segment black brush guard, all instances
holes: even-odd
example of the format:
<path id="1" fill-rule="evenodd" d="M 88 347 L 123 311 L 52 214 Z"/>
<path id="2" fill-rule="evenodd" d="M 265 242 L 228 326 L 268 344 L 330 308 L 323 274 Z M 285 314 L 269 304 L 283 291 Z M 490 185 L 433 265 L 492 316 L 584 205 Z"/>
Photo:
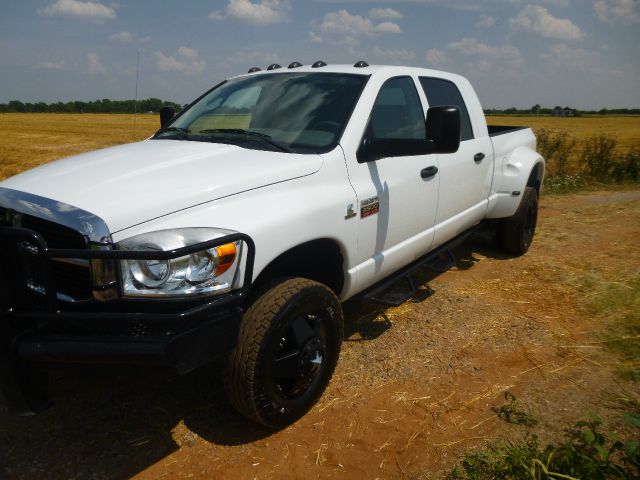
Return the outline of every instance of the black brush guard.
<path id="1" fill-rule="evenodd" d="M 255 255 L 255 244 L 248 235 L 237 233 L 169 251 L 129 251 L 113 250 L 51 249 L 37 232 L 22 228 L 0 227 L 0 388 L 12 412 L 25 415 L 36 413 L 51 405 L 42 391 L 41 366 L 60 363 L 150 365 L 169 367 L 183 374 L 211 361 L 232 349 L 237 342 L 242 311 L 242 301 L 250 288 Z M 51 259 L 77 259 L 113 261 L 119 270 L 119 260 L 133 259 L 146 260 L 168 260 L 236 241 L 242 241 L 247 249 L 244 265 L 243 286 L 220 296 L 194 300 L 187 297 L 171 301 L 164 299 L 131 299 L 106 302 L 91 301 L 76 307 L 59 301 L 52 275 Z"/>

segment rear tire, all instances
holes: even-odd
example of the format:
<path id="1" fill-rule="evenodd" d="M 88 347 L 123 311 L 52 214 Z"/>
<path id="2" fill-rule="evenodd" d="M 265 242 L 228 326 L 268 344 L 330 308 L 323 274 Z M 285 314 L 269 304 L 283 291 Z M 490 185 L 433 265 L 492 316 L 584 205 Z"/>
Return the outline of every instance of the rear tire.
<path id="1" fill-rule="evenodd" d="M 532 242 L 537 223 L 538 205 L 538 193 L 536 189 L 532 187 L 526 187 L 520 204 L 515 214 L 511 217 L 504 219 L 500 225 L 499 232 L 502 248 L 508 252 L 517 255 L 522 255 L 527 252 Z"/>
<path id="2" fill-rule="evenodd" d="M 329 288 L 317 282 L 300 278 L 281 280 L 258 298 L 249 308 L 243 317 L 238 344 L 229 355 L 226 363 L 224 380 L 226 396 L 234 408 L 249 419 L 269 428 L 280 429 L 294 422 L 305 414 L 321 397 L 335 369 L 338 360 L 343 334 L 343 316 L 339 301 Z"/>

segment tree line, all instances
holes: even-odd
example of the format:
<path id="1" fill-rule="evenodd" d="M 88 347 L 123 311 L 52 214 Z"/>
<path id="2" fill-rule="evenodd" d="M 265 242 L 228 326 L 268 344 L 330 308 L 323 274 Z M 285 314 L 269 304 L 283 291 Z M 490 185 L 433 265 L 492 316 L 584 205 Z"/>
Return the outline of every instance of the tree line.
<path id="1" fill-rule="evenodd" d="M 18 100 L 13 100 L 6 103 L 0 103 L 0 113 L 113 113 L 158 112 L 162 107 L 167 106 L 173 107 L 177 111 L 181 109 L 180 105 L 176 103 L 155 98 L 150 98 L 143 100 L 116 100 L 104 99 L 92 101 L 75 101 L 50 103 L 40 102 L 31 103 L 27 102 L 24 103 Z"/>
<path id="2" fill-rule="evenodd" d="M 559 106 L 552 107 L 554 108 L 543 107 L 537 104 L 532 107 L 527 109 L 520 109 L 513 107 L 505 109 L 484 109 L 485 115 L 494 115 L 498 114 L 511 115 L 552 115 L 555 111 L 562 110 L 571 112 L 571 116 L 577 116 L 586 114 L 591 115 L 640 115 L 640 108 L 627 108 L 609 109 L 605 108 L 597 110 L 585 110 L 577 109 L 567 106 L 563 107 Z"/>
<path id="3" fill-rule="evenodd" d="M 0 113 L 113 113 L 158 112 L 164 106 L 170 106 L 178 111 L 182 108 L 179 104 L 169 101 L 153 98 L 142 100 L 115 100 L 105 99 L 90 101 L 75 101 L 50 103 L 40 102 L 31 103 L 14 100 L 4 103 L 0 103 Z M 631 108 L 588 110 L 583 110 L 557 106 L 553 108 L 542 107 L 538 104 L 528 109 L 520 109 L 513 107 L 505 109 L 485 109 L 484 114 L 489 115 L 503 114 L 508 115 L 552 115 L 554 111 L 559 109 L 572 112 L 572 116 L 587 114 L 592 115 L 596 114 L 607 115 L 640 115 L 640 108 Z"/>

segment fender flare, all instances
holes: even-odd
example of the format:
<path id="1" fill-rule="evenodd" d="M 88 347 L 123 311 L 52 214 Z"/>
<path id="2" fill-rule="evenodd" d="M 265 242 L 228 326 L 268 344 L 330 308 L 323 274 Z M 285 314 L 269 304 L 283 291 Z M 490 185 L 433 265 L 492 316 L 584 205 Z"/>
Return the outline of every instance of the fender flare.
<path id="1" fill-rule="evenodd" d="M 543 181 L 545 170 L 545 162 L 542 156 L 533 149 L 527 146 L 519 146 L 508 155 L 498 160 L 494 174 L 494 184 L 489 200 L 487 218 L 502 218 L 514 215 L 519 205 L 526 187 L 531 186 L 537 189 L 539 193 Z"/>

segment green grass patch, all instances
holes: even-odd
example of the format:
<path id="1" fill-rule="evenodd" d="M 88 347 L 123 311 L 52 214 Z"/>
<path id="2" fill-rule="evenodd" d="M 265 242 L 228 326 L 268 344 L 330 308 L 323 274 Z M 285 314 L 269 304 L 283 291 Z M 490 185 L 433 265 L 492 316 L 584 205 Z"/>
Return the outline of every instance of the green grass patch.
<path id="1" fill-rule="evenodd" d="M 602 432 L 602 424 L 597 420 L 578 422 L 572 429 L 568 430 L 562 443 L 558 445 L 540 446 L 537 437 L 530 435 L 522 443 L 498 442 L 483 451 L 467 455 L 458 467 L 445 477 L 448 480 L 477 480 L 510 479 L 516 480 L 579 479 L 599 480 L 612 479 L 640 479 L 640 444 L 637 433 L 640 428 L 640 417 L 637 413 L 629 412 L 623 417 L 627 423 L 635 428 L 636 435 L 632 439 L 621 440 Z"/>
<path id="2" fill-rule="evenodd" d="M 512 393 L 507 391 L 505 394 L 505 400 L 508 402 L 499 407 L 493 407 L 492 409 L 500 419 L 508 423 L 518 425 L 523 425 L 529 427 L 535 426 L 539 421 L 533 417 L 521 407 L 518 401 Z"/>

